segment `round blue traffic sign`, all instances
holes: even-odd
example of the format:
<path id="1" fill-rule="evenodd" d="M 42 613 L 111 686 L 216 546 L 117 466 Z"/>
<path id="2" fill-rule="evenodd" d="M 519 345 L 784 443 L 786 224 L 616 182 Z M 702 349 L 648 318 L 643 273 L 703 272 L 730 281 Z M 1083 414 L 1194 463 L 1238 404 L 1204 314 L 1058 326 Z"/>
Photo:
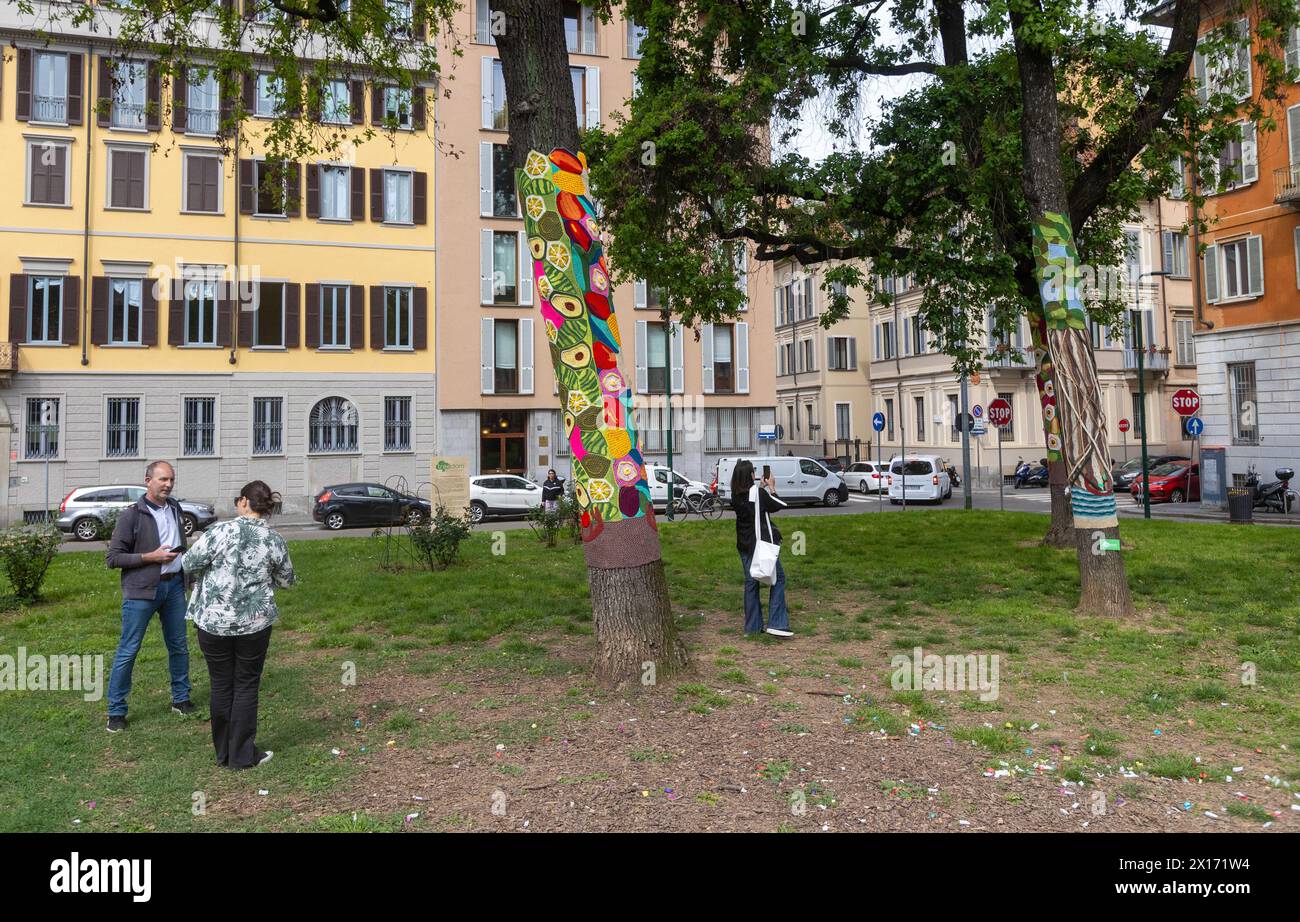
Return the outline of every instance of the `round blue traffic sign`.
<path id="1" fill-rule="evenodd" d="M 971 413 L 976 419 L 980 419 L 983 415 L 983 410 L 982 405 L 976 404 L 971 408 Z"/>
<path id="2" fill-rule="evenodd" d="M 883 430 L 885 426 L 885 419 L 884 414 L 880 412 L 876 412 L 872 418 L 872 425 L 874 430 L 878 432 Z"/>
<path id="3" fill-rule="evenodd" d="M 1186 427 L 1189 434 L 1194 437 L 1199 437 L 1203 431 L 1204 427 L 1203 419 L 1194 416 L 1187 418 Z"/>

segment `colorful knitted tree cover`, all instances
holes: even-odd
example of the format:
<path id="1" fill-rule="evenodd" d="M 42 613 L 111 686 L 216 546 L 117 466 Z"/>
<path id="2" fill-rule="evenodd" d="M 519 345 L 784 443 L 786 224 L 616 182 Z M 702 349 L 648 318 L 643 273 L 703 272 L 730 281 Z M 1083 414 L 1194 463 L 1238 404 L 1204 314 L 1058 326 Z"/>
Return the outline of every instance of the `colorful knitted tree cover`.
<path id="1" fill-rule="evenodd" d="M 622 343 L 613 307 L 611 287 L 593 204 L 587 196 L 585 155 L 555 148 L 548 156 L 531 150 L 523 170 L 515 171 L 540 309 L 559 386 L 565 435 L 572 451 L 574 477 L 587 562 L 592 567 L 611 568 L 638 566 L 659 559 L 660 553 L 651 498 L 633 418 L 633 393 L 616 365 Z"/>
<path id="2" fill-rule="evenodd" d="M 1118 526 L 1100 386 L 1087 332 L 1087 317 L 1079 292 L 1079 259 L 1068 216 L 1057 213 L 1047 213 L 1033 226 L 1033 239 L 1046 332 L 1047 351 L 1053 366 L 1063 456 L 1067 469 L 1075 528 L 1102 528 Z"/>

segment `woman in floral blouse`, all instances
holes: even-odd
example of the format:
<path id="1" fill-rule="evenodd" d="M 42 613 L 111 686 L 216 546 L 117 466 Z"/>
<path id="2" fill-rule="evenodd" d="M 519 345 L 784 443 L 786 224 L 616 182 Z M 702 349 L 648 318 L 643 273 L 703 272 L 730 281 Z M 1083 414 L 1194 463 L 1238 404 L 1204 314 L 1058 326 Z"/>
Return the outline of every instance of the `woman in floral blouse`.
<path id="1" fill-rule="evenodd" d="M 218 765 L 235 769 L 251 768 L 269 761 L 273 752 L 261 750 L 255 743 L 259 686 L 272 628 L 279 616 L 274 600 L 274 587 L 288 587 L 296 581 L 284 539 L 266 522 L 278 496 L 261 480 L 246 484 L 235 501 L 238 517 L 210 526 L 182 557 L 186 579 L 196 583 L 186 617 L 195 623 L 199 644 L 209 669 L 212 734 Z"/>

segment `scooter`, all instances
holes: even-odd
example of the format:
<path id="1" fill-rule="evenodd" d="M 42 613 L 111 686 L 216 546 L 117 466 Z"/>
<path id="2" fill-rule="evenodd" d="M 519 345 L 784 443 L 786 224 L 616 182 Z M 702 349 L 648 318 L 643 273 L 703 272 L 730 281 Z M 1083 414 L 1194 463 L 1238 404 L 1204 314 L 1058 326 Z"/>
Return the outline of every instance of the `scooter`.
<path id="1" fill-rule="evenodd" d="M 1253 465 L 1248 468 L 1246 484 L 1253 498 L 1253 508 L 1282 513 L 1288 513 L 1296 506 L 1297 493 L 1289 489 L 1289 482 L 1296 475 L 1293 468 L 1277 468 L 1274 473 L 1278 480 L 1261 485 Z"/>
<path id="2" fill-rule="evenodd" d="M 1014 473 L 1014 488 L 1019 489 L 1023 486 L 1030 473 L 1030 467 L 1029 463 L 1020 458 Z"/>

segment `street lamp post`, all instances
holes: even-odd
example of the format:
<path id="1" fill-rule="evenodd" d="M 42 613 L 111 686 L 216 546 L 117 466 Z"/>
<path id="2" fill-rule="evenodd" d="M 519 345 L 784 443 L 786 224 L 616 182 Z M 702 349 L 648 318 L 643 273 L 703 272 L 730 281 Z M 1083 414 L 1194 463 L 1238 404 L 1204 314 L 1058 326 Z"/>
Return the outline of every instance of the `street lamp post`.
<path id="1" fill-rule="evenodd" d="M 1137 362 L 1140 416 L 1141 466 L 1143 481 L 1143 514 L 1145 519 L 1150 519 L 1150 489 L 1148 463 L 1148 446 L 1146 420 L 1147 410 L 1145 399 L 1144 357 L 1145 347 L 1143 337 L 1143 323 L 1140 319 L 1135 328 L 1135 343 L 1137 355 Z M 1168 275 L 1168 271 L 1160 270 L 1139 274 L 1135 295 L 1141 312 L 1141 280 L 1146 277 L 1160 277 Z"/>

